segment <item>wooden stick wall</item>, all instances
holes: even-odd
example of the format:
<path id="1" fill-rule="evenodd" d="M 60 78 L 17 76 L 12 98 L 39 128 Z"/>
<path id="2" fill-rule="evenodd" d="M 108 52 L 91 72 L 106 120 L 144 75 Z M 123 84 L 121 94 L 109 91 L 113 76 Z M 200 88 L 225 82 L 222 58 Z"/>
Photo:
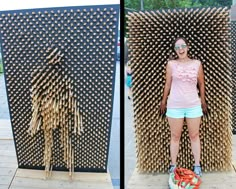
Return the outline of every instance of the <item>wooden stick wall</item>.
<path id="1" fill-rule="evenodd" d="M 232 120 L 233 126 L 232 124 L 233 130 L 233 134 L 236 134 L 236 103 L 236 99 L 235 101 L 236 95 L 236 21 L 231 21 L 231 39 L 232 55 L 232 82 L 233 86 L 232 99 L 232 113 L 233 111 Z"/>
<path id="2" fill-rule="evenodd" d="M 63 159 L 66 164 L 67 169 L 69 169 L 69 175 L 72 176 L 72 172 L 74 172 L 74 164 L 75 138 L 79 141 L 78 135 L 80 135 L 83 128 L 82 121 L 82 117 L 79 111 L 79 105 L 77 101 L 75 96 L 72 91 L 73 82 L 67 75 L 63 75 L 62 72 L 63 70 L 61 65 L 65 62 L 63 60 L 64 55 L 61 50 L 56 47 L 49 47 L 46 53 L 47 54 L 46 58 L 49 65 L 48 66 L 52 65 L 49 71 L 46 66 L 43 70 L 37 70 L 33 73 L 32 88 L 32 109 L 33 113 L 28 131 L 33 137 L 38 130 L 42 129 L 44 133 L 44 138 L 45 144 L 43 164 L 45 166 L 46 176 L 48 176 L 55 162 L 53 160 L 57 157 L 54 157 L 53 150 L 53 145 L 55 142 L 59 142 L 63 148 Z M 60 141 L 54 141 L 53 136 L 53 130 L 59 129 L 60 136 Z M 47 77 L 45 78 L 45 74 Z"/>
<path id="3" fill-rule="evenodd" d="M 96 172 L 106 172 L 107 168 L 113 101 L 116 64 L 115 58 L 117 41 L 119 8 L 118 5 L 67 7 L 23 10 L 1 11 L 0 16 L 0 28 L 2 51 L 10 113 L 19 168 L 45 169 L 62 170 L 87 171 Z M 83 132 L 80 132 L 80 126 L 83 126 Z"/>
<path id="4" fill-rule="evenodd" d="M 166 117 L 160 115 L 159 106 L 163 93 L 165 81 L 165 70 L 167 62 L 170 56 L 176 57 L 174 51 L 171 46 L 174 39 L 181 36 L 187 39 L 190 44 L 190 57 L 200 60 L 203 65 L 205 76 L 206 99 L 209 110 L 209 114 L 203 117 L 200 129 L 201 151 L 201 163 L 204 171 L 223 170 L 231 169 L 232 143 L 232 107 L 231 102 L 232 90 L 231 54 L 229 32 L 229 12 L 228 8 L 222 7 L 218 8 L 175 9 L 138 12 L 131 12 L 127 15 L 128 19 L 128 36 L 129 57 L 133 74 L 133 99 L 137 157 L 137 166 L 140 171 L 151 172 L 167 172 L 170 161 L 170 130 Z M 178 166 L 186 167 L 191 169 L 193 165 L 193 156 L 191 151 L 187 128 L 185 123 L 182 134 L 180 145 L 180 151 L 178 157 Z"/>

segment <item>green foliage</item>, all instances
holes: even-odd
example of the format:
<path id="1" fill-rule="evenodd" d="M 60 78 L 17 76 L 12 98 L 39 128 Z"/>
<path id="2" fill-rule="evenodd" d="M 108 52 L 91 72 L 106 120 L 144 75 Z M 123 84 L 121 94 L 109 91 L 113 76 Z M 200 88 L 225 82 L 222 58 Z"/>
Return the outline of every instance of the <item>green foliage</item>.
<path id="1" fill-rule="evenodd" d="M 191 0 L 182 0 L 184 1 L 179 1 L 179 7 L 184 8 L 188 8 L 193 7 L 193 1 Z M 197 3 L 197 2 L 196 1 L 196 3 Z"/>
<path id="2" fill-rule="evenodd" d="M 231 6 L 232 4 L 232 0 L 143 0 L 144 4 L 144 10 L 155 10 L 159 9 L 176 8 L 184 8 L 199 7 L 218 6 Z M 125 12 L 128 13 L 126 12 L 134 10 L 138 11 L 140 10 L 141 0 L 125 0 Z M 125 19 L 125 34 L 126 32 L 126 23 L 127 19 Z"/>
<path id="3" fill-rule="evenodd" d="M 125 0 L 125 6 L 126 8 L 130 8 L 136 10 L 140 10 L 140 0 Z"/>
<path id="4" fill-rule="evenodd" d="M 198 1 L 192 1 L 192 7 L 202 7 L 202 4 Z"/>
<path id="5" fill-rule="evenodd" d="M 232 4 L 232 0 L 143 0 L 144 4 L 144 10 L 153 10 L 167 8 L 184 8 L 197 7 L 216 6 L 231 6 Z M 125 0 L 125 8 L 128 8 L 136 10 L 140 10 L 140 1 L 142 0 Z"/>

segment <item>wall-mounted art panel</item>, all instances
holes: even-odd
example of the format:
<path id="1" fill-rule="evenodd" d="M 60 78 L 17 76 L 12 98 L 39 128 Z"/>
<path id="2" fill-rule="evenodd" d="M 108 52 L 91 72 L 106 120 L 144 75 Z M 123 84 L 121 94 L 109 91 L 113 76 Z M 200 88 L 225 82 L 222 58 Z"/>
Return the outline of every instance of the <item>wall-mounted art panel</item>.
<path id="1" fill-rule="evenodd" d="M 236 100 L 235 102 L 236 94 L 236 21 L 231 21 L 231 40 L 232 56 L 232 82 L 233 86 L 232 95 L 232 114 L 233 112 L 232 118 L 232 122 L 233 134 L 236 134 L 236 112 L 235 114 L 236 108 Z"/>
<path id="2" fill-rule="evenodd" d="M 169 58 L 176 58 L 176 54 L 172 48 L 172 42 L 178 37 L 184 37 L 190 42 L 189 56 L 195 59 L 199 59 L 202 63 L 204 69 L 205 79 L 206 99 L 208 106 L 209 112 L 207 116 L 203 116 L 200 128 L 201 154 L 201 163 L 204 171 L 219 170 L 223 170 L 231 168 L 232 142 L 232 128 L 231 130 L 232 117 L 231 96 L 232 98 L 231 57 L 229 26 L 229 12 L 228 8 L 220 7 L 207 8 L 173 9 L 138 12 L 133 12 L 128 14 L 128 35 L 129 57 L 133 74 L 133 98 L 137 156 L 137 163 L 140 171 L 157 172 L 164 172 L 168 170 L 170 159 L 170 129 L 166 118 L 161 115 L 159 110 L 164 88 L 166 65 Z M 180 150 L 177 161 L 179 166 L 185 167 L 191 169 L 194 163 L 187 128 L 185 123 L 182 134 L 180 145 Z"/>
<path id="3" fill-rule="evenodd" d="M 6 11 L 0 12 L 0 23 L 2 50 L 5 72 L 6 83 L 11 120 L 17 155 L 19 168 L 44 168 L 58 170 L 67 170 L 73 168 L 77 171 L 89 171 L 102 172 L 107 171 L 107 166 L 114 91 L 115 62 L 118 26 L 119 5 L 102 5 L 100 6 L 91 6 L 48 8 L 41 9 Z M 70 159 L 65 158 L 70 155 Z"/>

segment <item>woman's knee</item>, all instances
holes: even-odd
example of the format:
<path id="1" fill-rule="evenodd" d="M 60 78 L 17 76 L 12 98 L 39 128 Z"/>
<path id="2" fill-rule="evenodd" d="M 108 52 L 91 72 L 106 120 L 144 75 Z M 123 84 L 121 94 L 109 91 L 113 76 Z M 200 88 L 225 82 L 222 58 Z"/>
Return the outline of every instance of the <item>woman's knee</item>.
<path id="1" fill-rule="evenodd" d="M 197 141 L 199 138 L 199 132 L 195 133 L 190 133 L 189 136 L 191 141 Z"/>
<path id="2" fill-rule="evenodd" d="M 178 134 L 172 133 L 171 135 L 171 139 L 172 141 L 177 143 L 178 142 L 180 141 L 181 135 L 180 133 L 180 135 Z"/>

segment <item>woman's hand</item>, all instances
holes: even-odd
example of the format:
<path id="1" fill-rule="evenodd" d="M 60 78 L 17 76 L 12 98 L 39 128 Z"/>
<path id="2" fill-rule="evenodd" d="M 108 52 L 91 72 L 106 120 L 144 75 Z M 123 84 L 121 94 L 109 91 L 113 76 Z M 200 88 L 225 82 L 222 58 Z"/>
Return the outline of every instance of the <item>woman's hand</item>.
<path id="1" fill-rule="evenodd" d="M 206 114 L 208 113 L 207 109 L 207 105 L 205 101 L 203 101 L 201 106 L 202 106 L 203 113 Z"/>
<path id="2" fill-rule="evenodd" d="M 162 100 L 160 104 L 160 113 L 163 114 L 165 113 L 166 109 L 166 102 Z"/>

